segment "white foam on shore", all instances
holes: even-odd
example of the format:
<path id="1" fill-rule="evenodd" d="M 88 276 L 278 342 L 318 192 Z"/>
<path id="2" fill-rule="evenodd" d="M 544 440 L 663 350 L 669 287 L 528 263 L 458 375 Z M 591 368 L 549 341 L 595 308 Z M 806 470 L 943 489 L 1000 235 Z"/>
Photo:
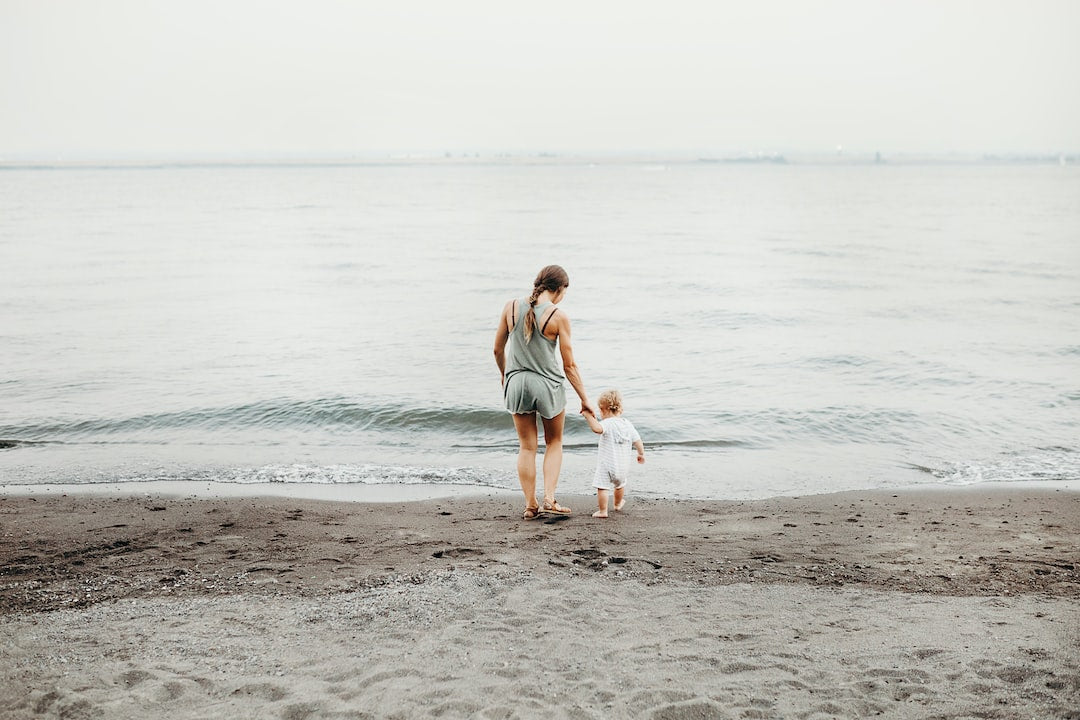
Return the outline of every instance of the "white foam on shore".
<path id="1" fill-rule="evenodd" d="M 380 503 L 397 503 L 458 496 L 488 496 L 514 494 L 520 492 L 486 486 L 450 484 L 360 484 L 262 483 L 233 483 L 193 481 L 145 481 L 137 482 L 63 484 L 12 484 L 0 485 L 0 495 L 27 496 L 66 495 L 129 496 L 139 495 L 173 497 L 220 498 L 269 496 L 317 500 Z"/>
<path id="2" fill-rule="evenodd" d="M 372 503 L 396 503 L 465 496 L 484 497 L 501 496 L 519 496 L 520 490 L 477 485 L 430 483 L 356 483 L 334 484 L 312 483 L 240 483 L 186 480 L 182 481 L 137 481 L 106 483 L 0 484 L 0 496 L 34 496 L 67 495 L 187 497 L 208 499 L 221 498 L 280 497 L 315 500 Z M 967 483 L 932 483 L 885 487 L 863 490 L 886 492 L 981 490 L 1022 492 L 1026 490 L 1057 490 L 1073 493 L 1080 492 L 1080 481 L 1034 481 Z M 714 499 L 722 501 L 739 501 L 777 497 L 797 497 L 823 493 L 788 492 L 756 495 L 751 497 L 734 496 Z M 643 497 L 663 499 L 646 493 Z M 833 492 L 853 491 L 845 488 Z"/>

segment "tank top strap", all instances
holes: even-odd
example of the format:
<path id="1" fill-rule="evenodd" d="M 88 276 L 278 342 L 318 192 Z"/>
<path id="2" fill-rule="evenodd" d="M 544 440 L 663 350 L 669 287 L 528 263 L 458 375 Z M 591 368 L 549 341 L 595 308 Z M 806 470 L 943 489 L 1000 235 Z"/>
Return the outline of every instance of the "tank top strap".
<path id="1" fill-rule="evenodd" d="M 553 307 L 553 303 L 552 304 L 550 301 L 538 304 L 535 308 L 535 318 L 538 324 L 540 322 L 549 307 Z M 548 324 L 557 311 L 557 306 L 554 311 L 549 314 L 547 319 L 542 326 L 539 327 L 539 331 L 542 336 L 545 332 Z M 551 340 L 550 339 L 545 336 L 545 339 Z"/>
<path id="2" fill-rule="evenodd" d="M 515 327 L 522 322 L 529 307 L 528 302 L 528 298 L 524 298 L 517 301 L 518 311 L 515 320 Z M 537 313 L 536 319 L 539 320 L 543 313 L 542 311 L 552 304 L 550 301 L 542 303 L 538 303 L 533 310 Z"/>

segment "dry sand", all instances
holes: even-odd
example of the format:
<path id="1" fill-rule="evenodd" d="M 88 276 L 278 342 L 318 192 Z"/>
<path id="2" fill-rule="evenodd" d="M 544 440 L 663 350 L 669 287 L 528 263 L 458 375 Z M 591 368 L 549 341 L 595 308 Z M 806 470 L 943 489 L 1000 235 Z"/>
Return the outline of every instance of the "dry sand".
<path id="1" fill-rule="evenodd" d="M 0 496 L 0 718 L 386 718 L 390 717 L 575 718 L 1080 718 L 1080 494 L 1063 490 L 983 488 L 874 492 L 743 502 L 630 500 L 626 510 L 605 521 L 590 519 L 593 498 L 560 498 L 578 511 L 572 517 L 523 522 L 517 496 L 461 497 L 392 504 L 328 502 L 290 498 L 193 498 L 154 496 Z"/>

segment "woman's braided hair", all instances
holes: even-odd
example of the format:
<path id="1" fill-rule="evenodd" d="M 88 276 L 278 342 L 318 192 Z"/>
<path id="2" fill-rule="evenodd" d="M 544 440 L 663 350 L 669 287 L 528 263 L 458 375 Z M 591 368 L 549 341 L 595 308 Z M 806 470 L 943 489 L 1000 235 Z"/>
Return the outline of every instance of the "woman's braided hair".
<path id="1" fill-rule="evenodd" d="M 530 341 L 537 322 L 534 311 L 540 295 L 546 290 L 556 293 L 570 285 L 567 273 L 560 265 L 550 265 L 541 269 L 534 282 L 533 291 L 529 298 L 529 311 L 525 314 L 523 332 L 526 342 Z"/>

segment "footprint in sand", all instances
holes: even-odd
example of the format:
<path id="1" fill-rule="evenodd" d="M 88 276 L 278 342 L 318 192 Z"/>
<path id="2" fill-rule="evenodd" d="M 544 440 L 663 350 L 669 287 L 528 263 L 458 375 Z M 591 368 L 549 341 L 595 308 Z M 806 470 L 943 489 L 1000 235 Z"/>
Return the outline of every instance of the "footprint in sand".
<path id="1" fill-rule="evenodd" d="M 721 673 L 729 675 L 738 674 L 746 672 L 750 672 L 762 669 L 761 666 L 738 662 L 722 665 L 719 669 Z"/>
<path id="2" fill-rule="evenodd" d="M 34 706 L 34 712 L 39 715 L 43 714 L 55 703 L 61 698 L 60 694 L 56 691 L 52 690 L 37 700 Z"/>
<path id="3" fill-rule="evenodd" d="M 946 651 L 941 649 L 931 648 L 922 648 L 914 651 L 913 655 L 918 659 L 923 660 L 940 654 Z"/>
<path id="4" fill-rule="evenodd" d="M 598 571 L 602 570 L 609 564 L 606 556 L 603 552 L 593 549 L 585 549 L 572 550 L 572 554 L 578 556 L 570 561 L 576 565 L 586 567 Z"/>
<path id="5" fill-rule="evenodd" d="M 134 670 L 121 674 L 117 679 L 119 683 L 129 688 L 134 687 L 154 677 L 151 673 L 140 670 Z"/>
<path id="6" fill-rule="evenodd" d="M 314 704 L 306 703 L 288 706 L 281 714 L 282 720 L 305 720 L 319 713 L 319 706 Z"/>
<path id="7" fill-rule="evenodd" d="M 695 700 L 687 702 L 676 703 L 660 707 L 654 710 L 650 717 L 655 720 L 725 720 L 730 717 L 719 705 L 707 700 Z"/>
<path id="8" fill-rule="evenodd" d="M 1019 685 L 1036 679 L 1036 675 L 1042 674 L 1037 670 L 1019 666 L 1008 666 L 996 673 L 997 678 L 1007 683 L 1015 685 Z"/>
<path id="9" fill-rule="evenodd" d="M 453 559 L 472 556 L 483 555 L 483 551 L 471 548 L 449 548 L 451 549 L 437 551 L 433 553 L 433 557 L 438 558 L 449 558 Z"/>
<path id="10" fill-rule="evenodd" d="M 242 686 L 232 691 L 232 696 L 251 696 L 274 702 L 280 701 L 290 694 L 284 689 L 276 685 L 268 683 L 255 683 Z"/>

